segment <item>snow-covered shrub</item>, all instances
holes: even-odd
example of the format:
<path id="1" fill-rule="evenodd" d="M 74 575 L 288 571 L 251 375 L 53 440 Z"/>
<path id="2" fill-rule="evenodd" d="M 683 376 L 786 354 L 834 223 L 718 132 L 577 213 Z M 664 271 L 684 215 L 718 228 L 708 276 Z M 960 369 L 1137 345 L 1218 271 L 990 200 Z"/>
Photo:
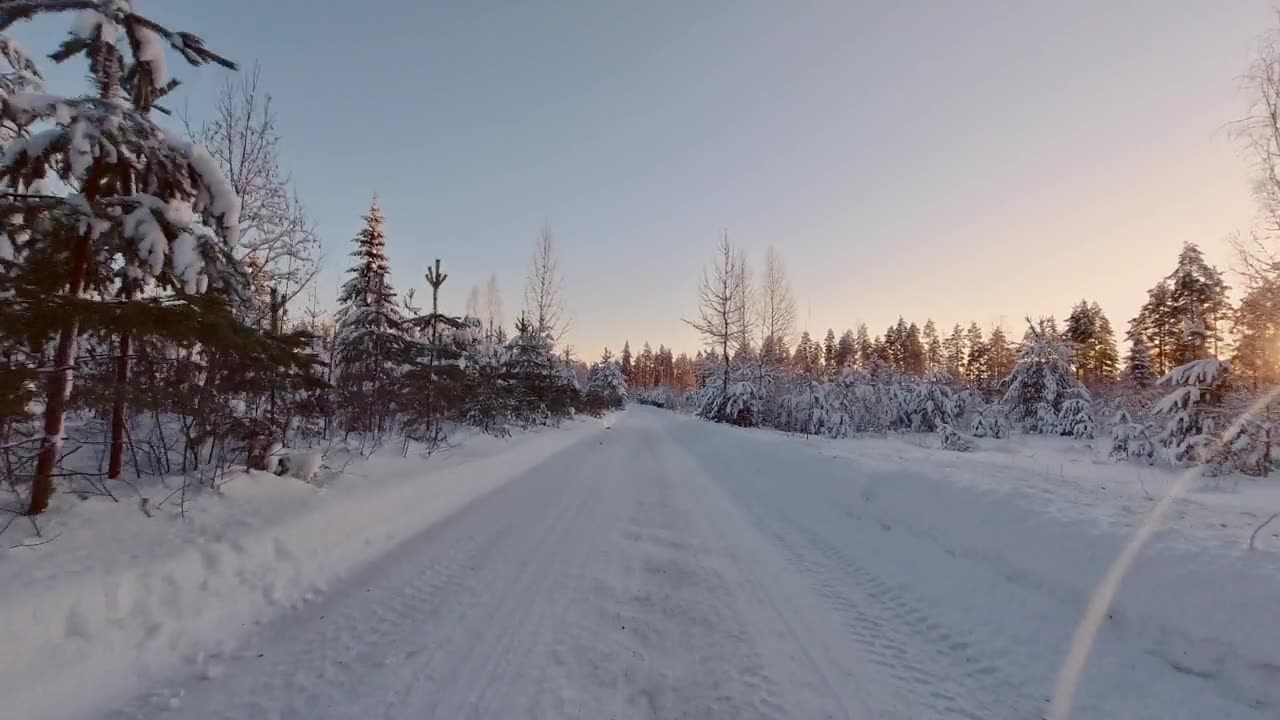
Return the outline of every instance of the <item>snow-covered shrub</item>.
<path id="1" fill-rule="evenodd" d="M 981 408 L 974 417 L 970 433 L 975 437 L 1006 438 L 1009 432 L 1009 425 L 999 405 L 995 403 L 989 403 Z"/>
<path id="2" fill-rule="evenodd" d="M 1272 427 L 1270 421 L 1262 420 L 1248 419 L 1243 421 L 1229 444 L 1229 451 L 1233 466 L 1242 473 L 1255 476 L 1264 477 L 1270 473 L 1274 463 L 1272 452 Z"/>
<path id="3" fill-rule="evenodd" d="M 1117 459 L 1132 458 L 1139 458 L 1149 461 L 1153 458 L 1155 450 L 1151 440 L 1148 426 L 1144 423 L 1135 421 L 1127 410 L 1119 410 L 1113 420 L 1111 456 Z"/>
<path id="4" fill-rule="evenodd" d="M 850 431 L 849 420 L 840 407 L 840 403 L 832 396 L 839 392 L 833 384 L 807 380 L 794 392 L 783 399 L 778 424 L 781 429 L 795 432 L 832 437 L 846 437 Z"/>
<path id="5" fill-rule="evenodd" d="M 939 425 L 938 431 L 941 441 L 941 448 L 954 451 L 965 452 L 972 450 L 974 446 L 972 442 L 948 424 Z"/>
<path id="6" fill-rule="evenodd" d="M 943 425 L 953 424 L 958 418 L 959 405 L 951 388 L 937 377 L 922 379 L 902 378 L 887 386 L 884 398 L 890 429 L 914 432 L 936 432 Z"/>
<path id="7" fill-rule="evenodd" d="M 642 391 L 631 398 L 637 403 L 665 409 L 676 409 L 679 404 L 679 400 L 676 394 L 671 388 L 663 386 L 659 386 Z"/>
<path id="8" fill-rule="evenodd" d="M 1093 438 L 1096 430 L 1091 407 L 1088 397 L 1088 393 L 1081 388 L 1081 397 L 1074 397 L 1064 401 L 1058 412 L 1056 422 L 1056 430 L 1057 434 L 1076 438 L 1085 439 Z"/>
<path id="9" fill-rule="evenodd" d="M 728 423 L 746 427 L 758 425 L 763 394 L 758 386 L 747 381 L 730 382 L 728 389 L 724 390 L 717 386 L 709 386 L 702 405 L 698 413 L 701 417 L 718 422 Z"/>

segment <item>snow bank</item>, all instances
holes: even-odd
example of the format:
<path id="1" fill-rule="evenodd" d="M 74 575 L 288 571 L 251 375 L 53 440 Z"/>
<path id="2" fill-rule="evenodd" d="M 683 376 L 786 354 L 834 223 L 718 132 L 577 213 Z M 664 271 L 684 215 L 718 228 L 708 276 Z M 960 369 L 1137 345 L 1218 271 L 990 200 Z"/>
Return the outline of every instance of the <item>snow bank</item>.
<path id="1" fill-rule="evenodd" d="M 935 611 L 953 627 L 981 628 L 983 638 L 1002 637 L 1010 655 L 1025 654 L 1017 666 L 1041 666 L 1026 682 L 1047 692 L 1043 652 L 1060 660 L 1070 630 L 1102 575 L 1152 507 L 1176 479 L 1175 471 L 1102 461 L 1089 446 L 1053 438 L 1016 438 L 1010 441 L 981 441 L 983 450 L 962 456 L 900 439 L 827 440 L 787 437 L 768 431 L 755 431 L 762 442 L 808 443 L 818 453 L 850 462 L 857 469 L 848 476 L 859 500 L 843 508 L 850 542 L 867 550 L 863 557 L 880 558 L 873 572 L 931 600 Z M 1113 688 L 1120 678 L 1131 677 L 1132 655 L 1113 650 L 1137 645 L 1172 672 L 1196 678 L 1214 692 L 1256 708 L 1280 708 L 1280 624 L 1275 623 L 1280 586 L 1280 529 L 1273 523 L 1258 534 L 1257 549 L 1249 550 L 1251 532 L 1280 507 L 1280 480 L 1204 478 L 1187 497 L 1177 500 L 1171 524 L 1140 555 L 1122 586 L 1085 675 L 1075 715 L 1116 714 L 1116 707 L 1096 705 L 1100 698 L 1130 697 L 1134 703 L 1150 702 L 1153 687 Z M 1032 598 L 1053 597 L 1059 608 L 1050 614 Z"/>
<path id="2" fill-rule="evenodd" d="M 598 422 L 572 422 L 560 430 L 521 434 L 507 441 L 478 436 L 426 460 L 385 455 L 352 465 L 324 488 L 264 473 L 245 474 L 229 482 L 220 495 L 209 494 L 188 503 L 186 520 L 179 519 L 175 499 L 144 517 L 136 502 L 58 496 L 58 509 L 43 520 L 44 537 L 57 538 L 44 545 L 27 545 L 13 529 L 0 537 L 0 693 L 8 717 L 73 717 L 103 708 L 106 701 L 139 692 L 178 662 L 221 651 L 274 613 L 312 599 L 329 584 L 558 451 L 603 429 Z M 291 466 L 301 475 L 315 472 L 316 457 L 299 455 Z"/>

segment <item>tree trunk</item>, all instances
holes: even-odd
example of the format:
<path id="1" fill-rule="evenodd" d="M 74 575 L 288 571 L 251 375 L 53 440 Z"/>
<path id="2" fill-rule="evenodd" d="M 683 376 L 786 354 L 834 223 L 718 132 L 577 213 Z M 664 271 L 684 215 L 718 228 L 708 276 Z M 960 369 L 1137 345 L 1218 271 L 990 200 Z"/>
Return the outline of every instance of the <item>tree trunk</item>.
<path id="1" fill-rule="evenodd" d="M 129 378 L 129 361 L 131 338 L 130 332 L 126 329 L 121 331 L 119 342 L 119 355 L 116 368 L 116 385 L 112 408 L 110 453 L 107 479 L 117 479 L 122 473 L 122 460 L 124 444 L 125 418 L 125 399 Z"/>
<path id="2" fill-rule="evenodd" d="M 49 377 L 44 420 L 44 434 L 33 480 L 30 499 L 26 514 L 34 517 L 47 509 L 53 490 L 53 473 L 63 439 L 65 406 L 72 388 L 73 373 L 78 335 L 78 317 L 72 311 L 63 322 L 53 361 L 54 370 Z M 72 257 L 72 265 L 68 293 L 71 298 L 80 298 L 85 282 L 90 249 L 89 236 L 77 238 Z"/>

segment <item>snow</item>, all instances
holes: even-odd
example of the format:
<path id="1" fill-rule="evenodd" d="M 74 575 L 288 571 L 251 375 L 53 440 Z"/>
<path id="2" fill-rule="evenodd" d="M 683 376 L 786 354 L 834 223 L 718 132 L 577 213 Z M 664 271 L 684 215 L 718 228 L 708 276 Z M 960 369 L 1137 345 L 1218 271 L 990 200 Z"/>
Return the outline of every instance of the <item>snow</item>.
<path id="1" fill-rule="evenodd" d="M 261 473 L 237 474 L 217 493 L 208 490 L 188 503 L 186 521 L 179 518 L 176 496 L 161 505 L 170 488 L 146 488 L 150 518 L 139 512 L 139 498 L 118 486 L 119 504 L 99 497 L 81 500 L 68 493 L 55 494 L 53 510 L 40 521 L 45 543 L 29 535 L 30 525 L 20 517 L 0 538 L 0 668 L 0 692 L 5 698 L 5 716 L 81 718 L 119 698 L 151 689 L 140 683 L 158 678 L 200 656 L 213 657 L 253 630 L 255 624 L 312 600 L 355 569 L 511 479 L 519 471 L 603 429 L 599 422 L 574 422 L 559 430 L 520 434 L 506 440 L 477 435 L 424 461 L 413 450 L 406 460 L 391 452 L 351 464 L 340 477 L 322 473 L 317 485 Z M 319 453 L 295 452 L 296 465 L 307 471 L 308 456 Z M 65 681 L 74 692 L 48 692 Z"/>
<path id="2" fill-rule="evenodd" d="M 203 205 L 197 209 L 206 210 L 219 219 L 228 246 L 233 247 L 239 243 L 239 217 L 241 206 L 241 201 L 230 181 L 226 178 L 217 162 L 202 145 L 195 144 L 187 144 L 188 158 L 195 173 L 200 177 L 203 194 L 208 196 L 202 197 Z"/>
<path id="3" fill-rule="evenodd" d="M 1104 459 L 1110 444 L 1039 435 L 975 440 L 972 453 L 945 452 L 933 434 L 831 440 L 728 427 L 662 410 L 634 407 L 616 416 L 522 438 L 516 443 L 470 437 L 454 457 L 403 460 L 381 457 L 349 469 L 353 477 L 317 487 L 261 474 L 236 480 L 183 526 L 164 514 L 143 522 L 129 508 L 103 503 L 63 518 L 57 542 L 0 554 L 0 645 L 20 652 L 0 654 L 0 689 L 15 716 L 164 718 L 176 700 L 184 718 L 269 717 L 285 719 L 466 717 L 961 718 L 995 720 L 1043 717 L 1065 652 L 1094 586 L 1177 474 L 1171 471 Z M 1126 577 L 1083 674 L 1073 718 L 1273 719 L 1280 704 L 1275 655 L 1280 639 L 1273 608 L 1280 585 L 1280 527 L 1265 528 L 1251 551 L 1248 537 L 1280 504 L 1280 483 L 1227 477 L 1198 481 Z M 50 686 L 75 687 L 75 693 L 43 693 Z"/>
<path id="4" fill-rule="evenodd" d="M 138 43 L 136 54 L 136 61 L 150 65 L 154 84 L 158 87 L 162 87 L 168 82 L 169 78 L 165 55 L 165 42 L 157 33 L 150 29 L 142 26 L 138 26 L 133 30 Z"/>
<path id="5" fill-rule="evenodd" d="M 185 293 L 197 293 L 200 287 L 199 283 L 204 267 L 203 258 L 199 252 L 198 240 L 189 232 L 182 232 L 174 241 L 171 248 L 171 265 L 174 275 L 180 282 Z"/>

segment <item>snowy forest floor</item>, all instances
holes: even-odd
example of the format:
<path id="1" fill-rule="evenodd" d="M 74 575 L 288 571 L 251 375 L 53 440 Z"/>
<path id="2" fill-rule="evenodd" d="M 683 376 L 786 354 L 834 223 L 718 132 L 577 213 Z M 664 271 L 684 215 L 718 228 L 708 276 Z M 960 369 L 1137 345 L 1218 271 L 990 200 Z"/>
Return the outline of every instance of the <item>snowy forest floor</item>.
<path id="1" fill-rule="evenodd" d="M 1111 462 L 1086 445 L 1056 438 L 1014 437 L 962 454 L 934 449 L 935 436 L 824 440 L 715 425 L 667 411 L 634 406 L 605 425 L 591 420 L 506 441 L 478 438 L 426 461 L 377 456 L 321 489 L 275 476 L 245 477 L 180 521 L 171 515 L 149 519 L 97 498 L 60 510 L 44 533 L 56 542 L 0 549 L 0 691 L 6 714 L 38 718 L 602 718 L 1039 718 L 1089 593 L 1145 514 L 1177 476 L 1172 470 Z M 1280 578 L 1280 520 L 1265 528 L 1249 551 L 1249 535 L 1280 506 L 1280 481 L 1228 477 L 1199 480 L 1127 578 L 1083 677 L 1074 718 L 1269 718 L 1280 712 L 1280 627 L 1274 621 Z"/>

